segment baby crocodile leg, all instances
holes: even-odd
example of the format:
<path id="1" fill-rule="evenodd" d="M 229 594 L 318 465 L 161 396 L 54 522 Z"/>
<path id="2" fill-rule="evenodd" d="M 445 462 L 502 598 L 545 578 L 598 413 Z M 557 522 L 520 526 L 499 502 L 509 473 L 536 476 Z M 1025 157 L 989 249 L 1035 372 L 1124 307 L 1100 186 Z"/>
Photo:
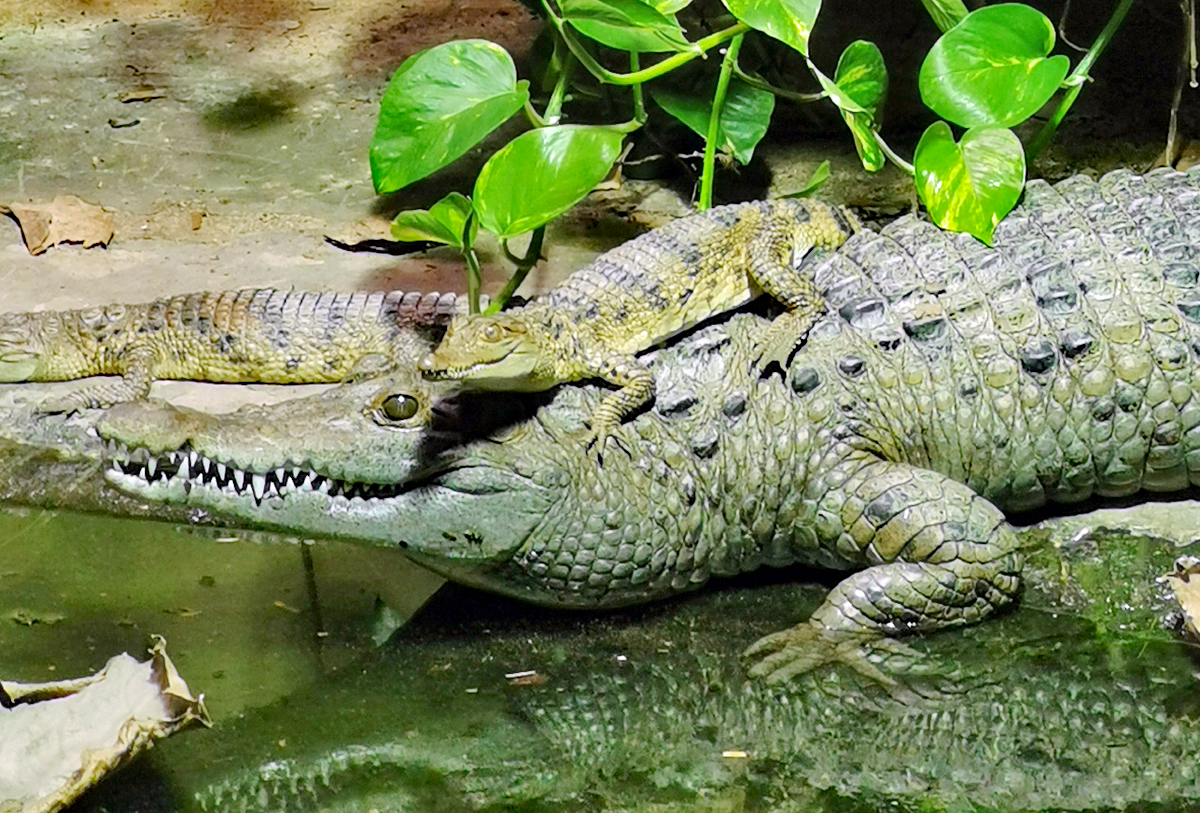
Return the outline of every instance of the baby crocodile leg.
<path id="1" fill-rule="evenodd" d="M 38 404 L 36 410 L 43 413 L 63 412 L 68 414 L 85 409 L 104 408 L 120 402 L 141 400 L 146 398 L 156 377 L 155 370 L 160 360 L 158 352 L 154 347 L 142 345 L 130 348 L 127 352 L 127 366 L 118 381 L 87 386 L 63 397 L 51 397 Z"/>
<path id="2" fill-rule="evenodd" d="M 1015 537 L 997 508 L 967 487 L 933 471 L 878 459 L 865 453 L 854 453 L 819 479 L 816 489 L 828 488 L 816 506 L 818 533 L 836 534 L 836 549 L 849 553 L 857 550 L 870 566 L 841 581 L 806 622 L 758 640 L 744 654 L 757 662 L 749 669 L 751 676 L 779 682 L 836 659 L 878 677 L 867 657 L 873 649 L 887 649 L 885 637 L 975 623 L 1013 599 L 1019 586 L 1020 555 Z"/>
<path id="3" fill-rule="evenodd" d="M 830 250 L 839 247 L 851 233 L 859 228 L 857 221 L 848 213 L 820 204 L 806 205 L 802 208 L 808 215 L 808 220 L 797 223 L 791 218 L 783 219 L 776 217 L 754 239 L 748 249 L 751 253 L 748 272 L 751 282 L 786 307 L 786 313 L 776 319 L 761 341 L 760 370 L 775 362 L 786 369 L 788 358 L 824 309 L 825 303 L 813 279 L 798 267 L 809 253 L 815 250 Z"/>
<path id="4" fill-rule="evenodd" d="M 607 440 L 628 414 L 648 402 L 654 395 L 654 380 L 651 370 L 633 356 L 620 354 L 592 357 L 583 363 L 589 375 L 593 375 L 617 386 L 618 390 L 606 397 L 593 413 L 591 420 L 592 429 L 589 444 L 594 443 L 593 452 L 603 454 Z"/>

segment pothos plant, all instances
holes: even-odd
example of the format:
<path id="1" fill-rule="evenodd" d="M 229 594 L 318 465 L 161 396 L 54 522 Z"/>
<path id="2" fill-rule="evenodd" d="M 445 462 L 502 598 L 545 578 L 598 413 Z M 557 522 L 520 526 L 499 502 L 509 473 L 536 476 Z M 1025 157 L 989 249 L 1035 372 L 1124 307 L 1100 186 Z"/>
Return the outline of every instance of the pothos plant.
<path id="1" fill-rule="evenodd" d="M 940 117 L 919 139 L 911 164 L 889 147 L 880 132 L 879 115 L 889 80 L 880 50 L 871 42 L 850 42 L 831 73 L 812 62 L 808 43 L 821 6 L 820 0 L 724 0 L 728 25 L 701 39 L 689 40 L 676 16 L 691 0 L 541 0 L 555 43 L 546 71 L 544 97 L 534 102 L 528 80 L 519 79 L 512 57 L 497 44 L 476 39 L 447 42 L 412 56 L 395 72 L 385 93 L 369 156 L 376 192 L 394 192 L 455 161 L 513 116 L 523 112 L 531 127 L 502 147 L 482 166 L 470 197 L 452 192 L 426 210 L 401 211 L 391 225 L 395 239 L 432 241 L 457 248 L 467 260 L 469 308 L 479 311 L 480 273 L 473 245 L 480 227 L 494 234 L 517 270 L 489 307 L 500 309 L 539 258 L 545 225 L 578 202 L 610 173 L 629 135 L 647 122 L 646 96 L 705 140 L 697 208 L 711 206 L 715 159 L 718 150 L 745 164 L 768 128 L 777 98 L 802 101 L 829 99 L 842 114 L 865 170 L 875 172 L 889 159 L 913 176 L 918 194 L 936 224 L 989 242 L 997 224 L 1015 205 L 1024 186 L 1026 165 L 1049 141 L 1087 79 L 1090 68 L 1122 21 L 1133 0 L 1119 0 L 1108 24 L 1072 72 L 1067 56 L 1053 55 L 1056 31 L 1044 14 L 1019 2 L 985 7 L 969 13 L 961 0 L 921 0 L 942 34 L 926 56 L 918 79 L 923 102 Z M 742 69 L 737 57 L 746 36 L 769 36 L 800 52 L 822 90 L 807 95 L 775 86 Z M 580 70 L 602 85 L 625 89 L 629 112 L 627 120 L 600 125 L 566 124 L 564 108 L 581 82 Z M 649 83 L 713 51 L 722 55 L 710 93 L 699 97 Z M 1061 92 L 1056 109 L 1029 144 L 1023 145 L 1011 129 L 1036 113 Z M 797 194 L 810 194 L 828 174 L 827 162 Z M 630 69 L 619 73 L 608 68 L 614 53 L 624 53 Z M 530 234 L 523 256 L 513 256 L 508 241 Z M 643 67 L 643 55 L 653 55 L 654 63 Z"/>

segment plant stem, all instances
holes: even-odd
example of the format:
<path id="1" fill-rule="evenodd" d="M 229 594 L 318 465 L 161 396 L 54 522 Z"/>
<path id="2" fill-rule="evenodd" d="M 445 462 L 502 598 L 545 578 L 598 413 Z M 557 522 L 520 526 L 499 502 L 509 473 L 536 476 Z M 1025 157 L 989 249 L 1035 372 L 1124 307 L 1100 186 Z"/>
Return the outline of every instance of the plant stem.
<path id="1" fill-rule="evenodd" d="M 461 252 L 468 266 L 467 273 L 468 314 L 479 314 L 480 308 L 481 274 L 479 262 L 471 239 L 472 225 L 475 215 L 473 211 L 465 220 L 461 240 Z"/>
<path id="2" fill-rule="evenodd" d="M 547 127 L 547 121 L 539 114 L 533 106 L 531 100 L 527 98 L 524 104 L 524 111 L 531 124 L 536 128 Z"/>
<path id="3" fill-rule="evenodd" d="M 500 311 L 522 283 L 530 270 L 541 258 L 541 252 L 545 231 L 544 224 L 533 231 L 524 257 L 518 258 L 509 252 L 506 240 L 502 245 L 506 256 L 518 266 L 504 287 L 496 296 L 486 310 L 486 314 L 492 314 Z"/>
<path id="4" fill-rule="evenodd" d="M 468 246 L 463 248 L 463 255 L 467 263 L 468 269 L 467 280 L 468 310 L 469 314 L 478 314 L 480 309 L 481 273 L 478 258 L 473 247 Z"/>
<path id="5" fill-rule="evenodd" d="M 751 29 L 741 22 L 694 42 L 693 49 L 673 55 L 648 68 L 628 74 L 620 74 L 609 71 L 598 63 L 566 27 L 563 20 L 556 15 L 547 0 L 541 0 L 549 21 L 566 43 L 571 52 L 585 69 L 601 82 L 618 85 L 636 85 L 658 77 L 700 56 L 726 40 Z"/>
<path id="6" fill-rule="evenodd" d="M 733 68 L 734 75 L 742 81 L 751 86 L 771 93 L 780 98 L 802 103 L 809 103 L 819 101 L 827 95 L 823 92 L 806 93 L 786 90 L 775 86 L 760 78 L 746 73 L 736 63 Z"/>
<path id="7" fill-rule="evenodd" d="M 1026 149 L 1026 160 L 1030 164 L 1053 138 L 1059 126 L 1082 89 L 1083 82 L 1089 79 L 1089 72 L 1092 65 L 1105 48 L 1123 21 L 1134 0 L 1120 0 L 1112 16 L 1096 40 L 1072 73 L 1065 81 L 1070 86 L 1052 117 L 1046 123 Z"/>
<path id="8" fill-rule="evenodd" d="M 906 161 L 893 151 L 890 147 L 884 140 L 879 132 L 873 130 L 872 132 L 877 143 L 886 156 L 910 176 L 915 176 L 915 170 L 914 166 Z"/>
<path id="9" fill-rule="evenodd" d="M 706 134 L 700 192 L 697 207 L 699 211 L 705 211 L 712 206 L 713 177 L 715 172 L 715 160 L 716 146 L 720 132 L 720 121 L 733 68 L 744 37 L 744 34 L 737 34 L 730 42 L 722 61 L 712 105 Z"/>
<path id="10" fill-rule="evenodd" d="M 543 116 L 544 125 L 557 125 L 561 119 L 561 112 L 567 89 L 576 61 L 569 51 L 563 58 L 563 64 Z"/>
<path id="11" fill-rule="evenodd" d="M 637 83 L 632 86 L 632 90 L 634 110 L 634 120 L 644 123 L 647 118 L 642 83 Z M 640 69 L 640 60 L 638 52 L 632 50 L 629 54 L 630 70 L 631 74 L 637 74 Z"/>

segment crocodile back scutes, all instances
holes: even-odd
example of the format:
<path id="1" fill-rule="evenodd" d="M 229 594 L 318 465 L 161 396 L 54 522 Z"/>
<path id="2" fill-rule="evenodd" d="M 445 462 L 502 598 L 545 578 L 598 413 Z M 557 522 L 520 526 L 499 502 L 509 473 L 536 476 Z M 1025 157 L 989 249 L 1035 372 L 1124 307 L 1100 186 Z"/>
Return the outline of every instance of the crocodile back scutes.
<path id="1" fill-rule="evenodd" d="M 832 384 L 807 394 L 811 417 L 848 426 L 862 446 L 882 456 L 933 468 L 959 480 L 1010 510 L 1101 496 L 1120 496 L 1141 490 L 1174 491 L 1200 482 L 1200 290 L 1195 247 L 1200 239 L 1200 176 L 1164 171 L 1141 176 L 1121 170 L 1095 181 L 1079 176 L 1054 186 L 1032 181 L 1023 203 L 996 231 L 994 248 L 906 216 L 877 233 L 867 232 L 852 237 L 841 252 L 814 260 L 810 267 L 832 315 L 816 327 L 790 369 L 793 379 L 815 376 Z"/>
<path id="2" fill-rule="evenodd" d="M 183 294 L 136 305 L 119 304 L 57 313 L 15 315 L 29 322 L 23 331 L 31 337 L 52 329 L 66 340 L 53 342 L 42 380 L 59 380 L 97 374 L 124 374 L 138 353 L 154 360 L 154 377 L 232 382 L 257 381 L 270 383 L 333 382 L 343 379 L 358 358 L 371 353 L 392 357 L 404 354 L 415 358 L 424 347 L 402 345 L 418 329 L 445 325 L 466 303 L 453 293 L 383 292 L 368 293 L 308 292 L 271 289 L 246 289 Z"/>

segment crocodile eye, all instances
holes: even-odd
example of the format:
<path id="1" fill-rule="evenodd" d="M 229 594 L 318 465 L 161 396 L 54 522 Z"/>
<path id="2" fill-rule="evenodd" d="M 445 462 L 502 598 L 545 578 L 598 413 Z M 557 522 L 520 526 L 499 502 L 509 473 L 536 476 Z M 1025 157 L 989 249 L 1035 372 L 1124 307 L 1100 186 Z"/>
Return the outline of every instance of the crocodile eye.
<path id="1" fill-rule="evenodd" d="M 501 337 L 501 331 L 498 325 L 490 324 L 484 328 L 482 335 L 484 340 L 490 342 L 497 342 Z"/>
<path id="2" fill-rule="evenodd" d="M 416 399 L 406 394 L 393 394 L 386 397 L 380 406 L 380 414 L 388 420 L 397 422 L 407 420 L 415 416 L 418 410 L 418 403 Z"/>

